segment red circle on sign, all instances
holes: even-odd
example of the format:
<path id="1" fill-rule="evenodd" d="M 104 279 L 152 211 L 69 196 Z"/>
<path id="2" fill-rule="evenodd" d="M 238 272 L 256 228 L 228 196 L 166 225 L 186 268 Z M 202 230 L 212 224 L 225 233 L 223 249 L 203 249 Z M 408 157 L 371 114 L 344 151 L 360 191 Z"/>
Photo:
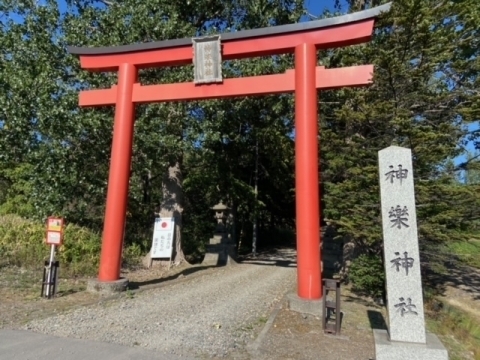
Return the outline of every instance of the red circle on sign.
<path id="1" fill-rule="evenodd" d="M 161 224 L 162 228 L 166 228 L 167 226 L 167 224 L 168 223 L 164 222 Z"/>

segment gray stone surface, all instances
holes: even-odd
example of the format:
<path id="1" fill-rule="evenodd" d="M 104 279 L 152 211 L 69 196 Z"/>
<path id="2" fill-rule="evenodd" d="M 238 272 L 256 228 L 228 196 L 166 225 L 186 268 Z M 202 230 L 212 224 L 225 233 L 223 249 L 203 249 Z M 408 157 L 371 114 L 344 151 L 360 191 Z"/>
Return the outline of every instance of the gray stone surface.
<path id="1" fill-rule="evenodd" d="M 237 254 L 236 245 L 232 238 L 228 233 L 226 224 L 225 224 L 230 215 L 230 208 L 220 201 L 220 202 L 211 208 L 215 211 L 215 219 L 217 220 L 217 224 L 214 235 L 210 240 L 208 245 L 206 247 L 206 253 L 201 265 L 212 266 L 220 266 L 236 264 Z"/>
<path id="2" fill-rule="evenodd" d="M 268 266 L 252 261 L 252 263 L 244 262 L 236 266 L 186 273 L 182 281 L 163 281 L 156 287 L 133 293 L 134 296 L 116 296 L 108 300 L 66 311 L 47 318 L 41 317 L 25 324 L 24 329 L 58 336 L 79 338 L 125 345 L 136 348 L 140 347 L 156 351 L 160 360 L 163 353 L 208 359 L 212 358 L 247 359 L 243 356 L 245 345 L 254 340 L 256 331 L 262 324 L 259 320 L 269 316 L 271 311 L 283 298 L 284 294 L 295 286 L 297 270 L 293 267 L 279 266 Z M 296 253 L 293 249 L 276 254 L 280 259 L 287 259 Z M 93 356 L 84 359 L 104 359 Z M 49 359 L 47 356 L 38 359 Z"/>
<path id="3" fill-rule="evenodd" d="M 156 360 L 154 359 L 174 360 L 183 359 L 187 360 L 192 358 L 182 357 L 170 354 L 163 354 L 158 351 L 154 351 L 138 347 L 129 347 L 116 344 L 104 343 L 87 340 L 74 339 L 52 336 L 36 333 L 30 331 L 14 330 L 0 330 L 0 360 L 41 360 L 45 359 L 52 360 L 83 360 L 87 359 L 118 360 Z"/>
<path id="4" fill-rule="evenodd" d="M 214 245 L 206 245 L 206 251 L 205 256 L 202 262 L 202 265 L 209 266 L 219 266 L 232 265 L 237 264 L 235 254 L 235 249 L 234 245 L 222 244 L 218 244 Z"/>
<path id="5" fill-rule="evenodd" d="M 211 35 L 199 38 L 193 38 L 193 51 L 194 55 L 193 59 L 194 65 L 194 80 L 195 84 L 202 84 L 222 82 L 222 63 L 221 48 L 220 35 Z"/>
<path id="6" fill-rule="evenodd" d="M 98 293 L 106 295 L 113 294 L 125 291 L 128 285 L 128 279 L 120 278 L 119 280 L 106 282 L 100 281 L 97 279 L 89 279 L 87 282 L 87 291 L 95 293 Z"/>
<path id="7" fill-rule="evenodd" d="M 448 352 L 440 341 L 437 336 L 431 333 L 426 333 L 426 343 L 424 344 L 400 342 L 394 342 L 390 341 L 386 330 L 375 329 L 374 332 L 376 360 L 444 360 L 448 360 Z"/>
<path id="8" fill-rule="evenodd" d="M 216 234 L 210 239 L 210 243 L 206 247 L 206 251 L 204 259 L 202 262 L 202 265 L 211 266 L 220 266 L 236 264 L 236 247 L 231 240 L 227 233 L 221 234 Z"/>
<path id="9" fill-rule="evenodd" d="M 422 284 L 418 243 L 411 149 L 392 146 L 379 151 L 379 174 L 384 245 L 384 253 L 387 289 L 387 305 L 390 340 L 424 344 L 426 341 L 423 300 Z"/>
<path id="10" fill-rule="evenodd" d="M 295 311 L 300 313 L 309 314 L 321 317 L 323 316 L 322 311 L 323 301 L 322 299 L 314 300 L 305 299 L 301 298 L 295 293 L 289 293 L 286 297 L 288 302 L 288 306 L 290 310 Z"/>

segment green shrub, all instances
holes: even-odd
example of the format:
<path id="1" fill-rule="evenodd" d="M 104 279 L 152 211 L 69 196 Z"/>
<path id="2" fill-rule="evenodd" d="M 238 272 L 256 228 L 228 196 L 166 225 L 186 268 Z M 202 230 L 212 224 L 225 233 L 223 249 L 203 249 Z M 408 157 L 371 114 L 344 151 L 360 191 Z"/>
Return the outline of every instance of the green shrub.
<path id="1" fill-rule="evenodd" d="M 385 289 L 384 285 L 385 283 L 385 273 L 381 259 L 381 256 L 362 254 L 352 262 L 351 266 L 348 273 L 348 278 L 352 283 L 352 290 L 353 290 L 363 295 L 370 296 L 374 298 L 383 297 Z"/>
<path id="2" fill-rule="evenodd" d="M 98 268 L 101 248 L 101 239 L 100 234 L 91 231 L 91 230 L 71 224 L 69 224 L 65 227 L 64 236 L 64 241 L 58 252 L 58 259 L 67 269 L 72 275 L 94 275 L 98 272 Z"/>
<path id="3" fill-rule="evenodd" d="M 45 227 L 40 224 L 28 221 L 14 215 L 5 215 L 0 217 L 0 264 L 5 265 L 11 265 L 29 267 L 34 267 L 43 266 L 42 263 L 44 255 L 48 255 L 48 250 L 43 241 L 45 234 Z"/>
<path id="4" fill-rule="evenodd" d="M 140 261 L 143 255 L 145 255 L 145 251 L 143 250 L 145 246 L 141 244 L 134 243 L 134 244 L 129 245 L 124 248 L 122 256 L 123 258 L 123 266 L 128 267 L 132 267 L 136 266 L 140 264 Z"/>
<path id="5" fill-rule="evenodd" d="M 0 217 L 0 265 L 13 265 L 25 268 L 38 268 L 43 266 L 43 261 L 49 259 L 50 247 L 45 242 L 46 229 L 45 224 L 24 219 L 15 215 L 5 215 Z M 73 275 L 85 276 L 97 274 L 100 253 L 101 243 L 100 235 L 87 229 L 69 223 L 65 228 L 63 245 L 59 247 L 55 258 L 60 261 L 61 271 Z"/>

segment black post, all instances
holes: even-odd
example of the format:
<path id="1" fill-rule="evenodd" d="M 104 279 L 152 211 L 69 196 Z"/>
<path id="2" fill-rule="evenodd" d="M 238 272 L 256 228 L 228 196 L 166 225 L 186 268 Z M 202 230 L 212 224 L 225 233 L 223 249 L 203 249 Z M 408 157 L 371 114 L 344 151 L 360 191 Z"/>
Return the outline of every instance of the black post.
<path id="1" fill-rule="evenodd" d="M 43 279 L 42 280 L 41 297 L 45 296 L 49 299 L 55 296 L 56 292 L 56 287 L 58 272 L 59 265 L 59 261 L 52 262 L 51 265 L 49 261 L 44 261 Z"/>

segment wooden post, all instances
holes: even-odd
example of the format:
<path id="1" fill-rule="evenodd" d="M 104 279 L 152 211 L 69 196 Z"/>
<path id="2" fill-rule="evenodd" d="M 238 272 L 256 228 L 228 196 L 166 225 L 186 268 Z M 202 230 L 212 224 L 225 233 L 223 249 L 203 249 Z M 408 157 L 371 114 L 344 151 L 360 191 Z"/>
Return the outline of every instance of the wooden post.
<path id="1" fill-rule="evenodd" d="M 315 77 L 316 71 L 316 47 L 312 44 L 303 44 L 296 47 L 295 54 L 295 135 L 296 215 L 298 297 L 308 299 L 320 299 L 322 295 L 321 286 L 320 252 L 319 197 L 318 164 L 318 149 L 317 94 Z"/>
<path id="2" fill-rule="evenodd" d="M 119 65 L 115 116 L 112 148 L 106 207 L 99 272 L 98 280 L 103 281 L 114 281 L 119 279 L 120 275 L 121 260 L 127 203 L 134 128 L 134 110 L 135 106 L 132 100 L 133 87 L 137 77 L 137 70 L 134 65 L 127 63 Z"/>

